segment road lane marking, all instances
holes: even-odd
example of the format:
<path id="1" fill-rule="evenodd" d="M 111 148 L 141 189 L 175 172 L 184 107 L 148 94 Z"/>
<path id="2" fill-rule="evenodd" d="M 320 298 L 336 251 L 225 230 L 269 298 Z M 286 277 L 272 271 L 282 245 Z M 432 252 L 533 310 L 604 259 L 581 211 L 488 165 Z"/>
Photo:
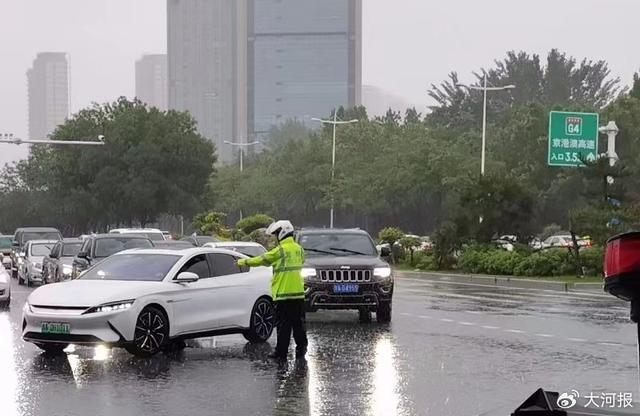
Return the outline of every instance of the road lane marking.
<path id="1" fill-rule="evenodd" d="M 445 322 L 454 322 L 454 320 L 446 318 L 441 318 L 438 320 Z"/>
<path id="2" fill-rule="evenodd" d="M 463 325 L 469 326 L 473 326 L 477 324 L 475 324 L 470 322 L 461 321 L 458 321 L 458 324 Z"/>
<path id="3" fill-rule="evenodd" d="M 624 345 L 620 343 L 606 342 L 599 342 L 596 344 L 606 346 L 621 346 Z"/>
<path id="4" fill-rule="evenodd" d="M 419 318 L 428 319 L 435 319 L 430 316 L 424 315 L 419 315 Z"/>
<path id="5" fill-rule="evenodd" d="M 575 342 L 587 342 L 587 340 L 582 338 L 573 338 L 569 337 L 571 338 L 567 338 L 567 340 Z"/>
<path id="6" fill-rule="evenodd" d="M 536 335 L 534 336 L 542 337 L 551 338 L 555 336 L 551 334 L 540 333 L 537 333 L 533 335 Z"/>
<path id="7" fill-rule="evenodd" d="M 524 333 L 525 333 L 525 331 L 514 329 L 506 329 L 503 331 L 513 333 L 519 333 L 517 334 Z"/>
<path id="8" fill-rule="evenodd" d="M 485 287 L 503 290 L 531 291 L 536 292 L 547 292 L 547 293 L 559 295 L 557 290 L 546 289 L 526 288 L 506 286 L 471 283 L 456 282 L 440 280 L 429 280 L 429 284 L 436 284 L 455 285 L 468 286 Z M 596 294 L 578 291 L 579 292 L 561 292 L 566 294 L 566 297 L 570 297 L 579 298 L 580 296 L 591 297 L 613 300 L 611 296 Z M 424 278 L 400 277 L 398 281 L 404 280 L 424 283 L 428 279 Z"/>
<path id="9" fill-rule="evenodd" d="M 483 325 L 482 328 L 486 329 L 497 330 L 495 329 L 500 329 L 499 327 L 495 326 L 487 325 Z"/>

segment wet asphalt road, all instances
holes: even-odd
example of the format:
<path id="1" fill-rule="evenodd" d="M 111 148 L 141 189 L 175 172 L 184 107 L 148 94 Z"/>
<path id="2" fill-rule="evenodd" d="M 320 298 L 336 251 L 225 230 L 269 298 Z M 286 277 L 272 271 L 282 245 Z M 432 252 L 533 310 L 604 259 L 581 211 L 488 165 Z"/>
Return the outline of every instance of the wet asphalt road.
<path id="1" fill-rule="evenodd" d="M 628 304 L 601 293 L 569 293 L 527 289 L 497 288 L 468 283 L 436 282 L 407 275 L 397 277 L 392 324 L 359 323 L 355 312 L 320 312 L 307 315 L 310 345 L 307 363 L 279 366 L 265 360 L 273 345 L 248 345 L 240 335 L 198 340 L 182 352 L 140 360 L 119 349 L 78 348 L 60 357 L 45 356 L 34 346 L 24 343 L 19 336 L 21 309 L 29 290 L 14 283 L 11 310 L 0 312 L 0 416 L 27 415 L 67 416 L 136 415 L 395 415 L 451 415 L 508 414 L 539 386 L 555 391 L 604 392 L 632 392 L 638 401 L 638 376 L 635 326 L 628 321 Z"/>

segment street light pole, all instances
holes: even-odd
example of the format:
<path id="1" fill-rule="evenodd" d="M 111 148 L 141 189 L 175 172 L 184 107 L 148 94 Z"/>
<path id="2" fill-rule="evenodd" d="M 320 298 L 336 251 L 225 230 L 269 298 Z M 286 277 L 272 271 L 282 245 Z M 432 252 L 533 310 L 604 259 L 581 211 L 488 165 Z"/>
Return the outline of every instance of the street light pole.
<path id="1" fill-rule="evenodd" d="M 60 140 L 39 140 L 23 139 L 16 137 L 12 134 L 3 133 L 5 134 L 0 134 L 0 143 L 6 143 L 19 145 L 24 144 L 36 144 L 59 145 L 80 145 L 97 146 L 101 146 L 105 144 L 103 135 L 98 135 L 98 141 L 84 141 L 76 140 L 72 141 Z"/>
<path id="2" fill-rule="evenodd" d="M 244 139 L 240 139 L 236 142 L 228 140 L 224 140 L 224 143 L 229 145 L 239 147 L 239 164 L 241 176 L 243 172 L 243 168 L 244 148 L 250 146 L 252 146 L 260 144 L 260 141 L 255 141 L 247 143 Z M 239 217 L 241 221 L 243 217 L 242 209 L 239 210 Z"/>
<path id="3" fill-rule="evenodd" d="M 329 120 L 317 118 L 311 118 L 311 120 L 319 122 L 325 124 L 330 124 L 333 126 L 332 139 L 332 156 L 331 179 L 331 184 L 333 185 L 335 174 L 336 145 L 336 126 L 343 124 L 350 124 L 358 122 L 360 120 L 354 119 L 346 121 L 341 121 L 337 120 L 337 113 L 334 109 L 333 120 Z M 332 191 L 330 211 L 330 228 L 334 228 L 334 202 L 333 191 Z"/>
<path id="4" fill-rule="evenodd" d="M 483 91 L 483 109 L 482 132 L 481 166 L 481 175 L 484 176 L 485 172 L 486 139 L 486 128 L 487 106 L 487 91 L 497 91 L 508 90 L 516 88 L 515 85 L 512 84 L 500 87 L 488 87 L 487 85 L 488 81 L 486 72 L 484 72 L 483 81 L 483 87 L 475 86 L 471 86 L 463 84 L 455 84 L 458 86 L 463 87 L 469 90 L 476 90 Z"/>

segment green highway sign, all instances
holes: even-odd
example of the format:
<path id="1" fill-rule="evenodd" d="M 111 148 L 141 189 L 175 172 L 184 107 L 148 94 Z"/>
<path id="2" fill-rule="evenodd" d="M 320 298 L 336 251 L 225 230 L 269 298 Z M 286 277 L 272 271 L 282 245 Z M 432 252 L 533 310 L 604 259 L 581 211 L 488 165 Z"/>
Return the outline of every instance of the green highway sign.
<path id="1" fill-rule="evenodd" d="M 551 111 L 549 121 L 548 152 L 548 165 L 553 166 L 584 166 L 582 160 L 593 161 L 597 159 L 598 151 L 598 139 L 599 117 L 598 113 L 583 113 Z"/>

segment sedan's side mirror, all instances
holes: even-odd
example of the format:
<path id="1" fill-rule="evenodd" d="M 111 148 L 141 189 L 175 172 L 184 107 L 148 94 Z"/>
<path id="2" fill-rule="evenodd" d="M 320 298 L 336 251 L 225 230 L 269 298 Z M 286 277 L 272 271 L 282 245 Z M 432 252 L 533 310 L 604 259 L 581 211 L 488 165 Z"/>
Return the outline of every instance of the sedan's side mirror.
<path id="1" fill-rule="evenodd" d="M 20 247 L 20 246 L 19 242 L 14 240 L 12 243 L 12 246 L 15 247 Z"/>
<path id="2" fill-rule="evenodd" d="M 58 259 L 58 258 L 57 254 L 53 253 L 51 253 L 50 252 L 49 257 L 53 259 Z"/>
<path id="3" fill-rule="evenodd" d="M 383 257 L 388 257 L 391 255 L 391 251 L 389 247 L 385 246 L 384 246 L 380 248 L 380 255 Z"/>
<path id="4" fill-rule="evenodd" d="M 176 282 L 183 283 L 190 283 L 195 282 L 199 280 L 199 276 L 197 274 L 190 272 L 182 272 L 180 273 L 179 273 L 175 280 Z"/>

